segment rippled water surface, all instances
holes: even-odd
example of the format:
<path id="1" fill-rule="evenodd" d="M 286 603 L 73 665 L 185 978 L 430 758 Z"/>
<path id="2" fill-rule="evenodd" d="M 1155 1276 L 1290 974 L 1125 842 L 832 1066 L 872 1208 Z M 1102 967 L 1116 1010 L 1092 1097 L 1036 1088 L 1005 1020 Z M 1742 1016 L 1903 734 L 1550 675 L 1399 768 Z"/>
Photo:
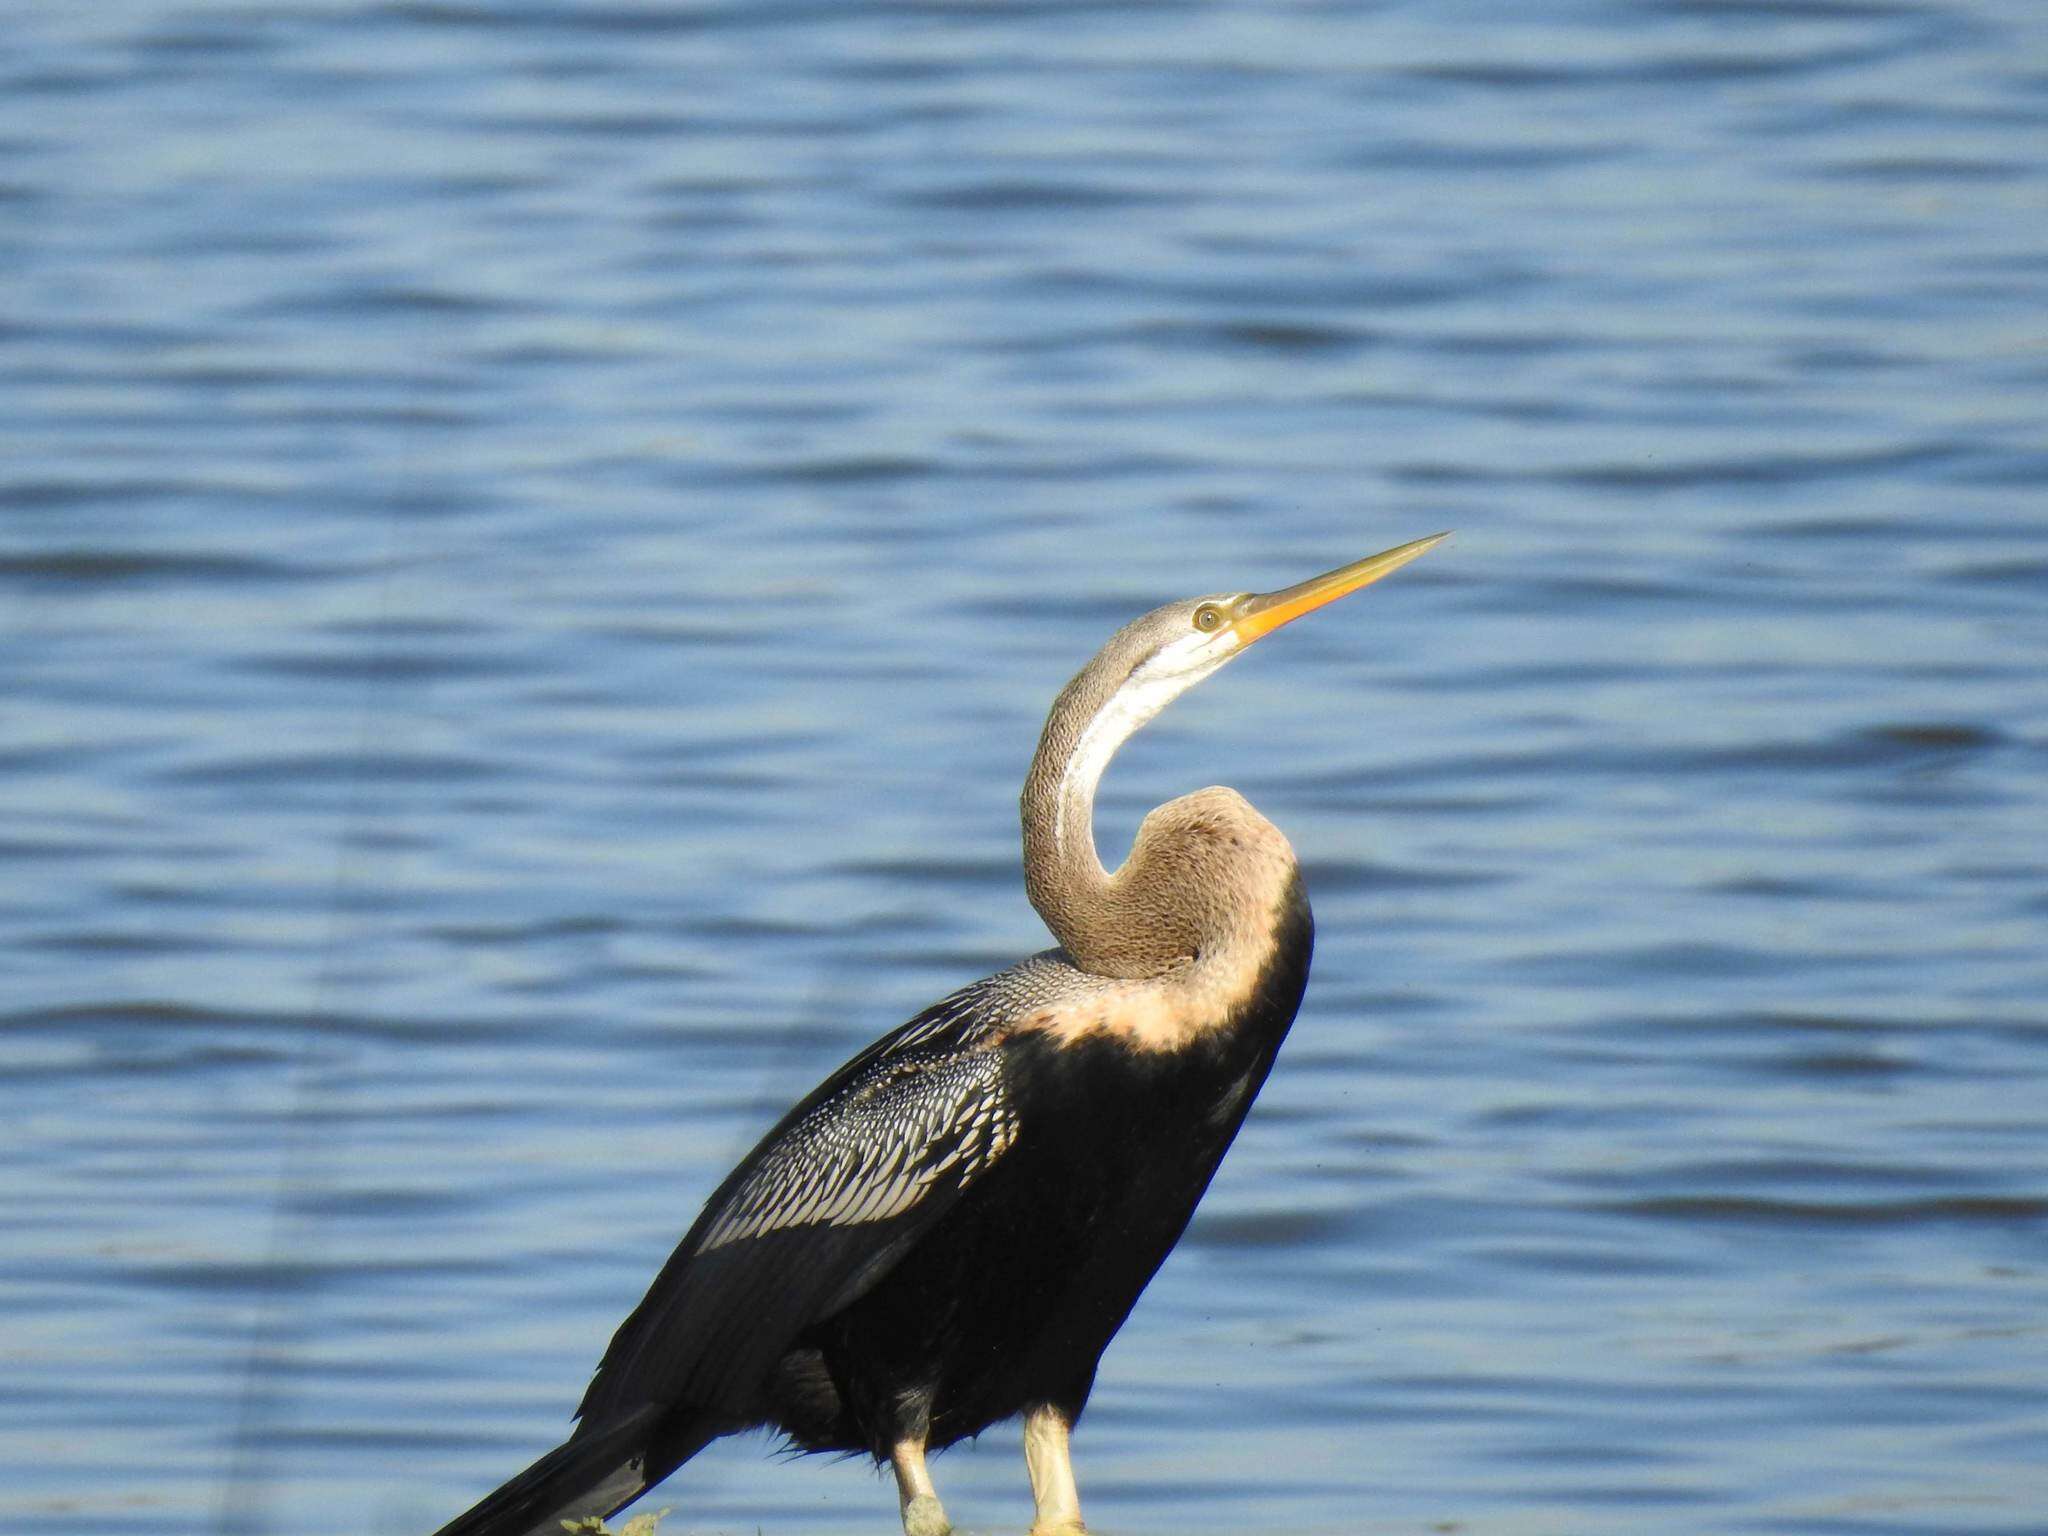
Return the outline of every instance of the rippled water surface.
<path id="1" fill-rule="evenodd" d="M 820 1074 L 928 999 L 1045 942 L 1018 882 L 1014 795 L 1050 695 L 1120 621 L 1171 596 L 1277 584 L 1446 525 L 1460 536 L 1388 584 L 1290 631 L 1181 703 L 1129 749 L 1105 786 L 1104 842 L 1118 848 L 1148 805 L 1212 780 L 1242 787 L 1303 850 L 1322 934 L 1308 1003 L 1279 1068 L 1189 1236 L 1109 1355 L 1078 1449 L 1090 1519 L 1105 1533 L 2039 1536 L 2048 1508 L 2048 10 L 2030 0 L 1559 0 L 1558 4 L 330 3 L 18 5 L 0 53 L 0 1360 L 0 1529 L 401 1534 L 429 1529 L 557 1438 L 596 1354 L 731 1158 Z M 894 1498 L 859 1465 L 778 1461 L 756 1441 L 720 1446 L 672 1481 L 670 1533 L 885 1531 Z M 965 1527 L 1015 1534 L 1029 1513 L 1011 1431 L 937 1464 Z"/>

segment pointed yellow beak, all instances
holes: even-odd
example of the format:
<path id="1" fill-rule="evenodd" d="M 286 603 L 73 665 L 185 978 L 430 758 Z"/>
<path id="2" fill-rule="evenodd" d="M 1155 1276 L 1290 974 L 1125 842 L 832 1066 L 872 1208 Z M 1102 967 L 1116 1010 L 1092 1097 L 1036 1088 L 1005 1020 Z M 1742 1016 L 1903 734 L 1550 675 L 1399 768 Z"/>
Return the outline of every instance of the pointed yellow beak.
<path id="1" fill-rule="evenodd" d="M 1253 595 L 1238 602 L 1230 627 L 1244 646 L 1301 616 L 1364 587 L 1411 562 L 1449 536 L 1446 532 L 1418 539 L 1275 592 Z"/>

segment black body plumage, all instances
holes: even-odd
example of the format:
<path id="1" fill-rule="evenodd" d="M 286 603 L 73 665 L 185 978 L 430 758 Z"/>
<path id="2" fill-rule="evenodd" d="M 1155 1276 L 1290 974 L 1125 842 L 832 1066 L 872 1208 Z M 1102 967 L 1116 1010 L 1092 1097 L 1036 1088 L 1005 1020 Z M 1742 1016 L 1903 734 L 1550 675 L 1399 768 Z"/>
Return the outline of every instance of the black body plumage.
<path id="1" fill-rule="evenodd" d="M 1291 881 L 1268 957 L 1238 1006 L 1173 1049 L 1142 1049 L 1113 1027 L 1068 1040 L 1028 1022 L 1100 1007 L 1109 987 L 1053 950 L 967 987 L 875 1042 L 789 1112 L 720 1185 L 641 1303 L 619 1328 L 584 1398 L 573 1439 L 441 1531 L 440 1536 L 512 1536 L 539 1529 L 622 1464 L 634 1470 L 609 1515 L 719 1435 L 768 1425 L 800 1449 L 884 1455 L 907 1432 L 940 1449 L 1040 1403 L 1079 1416 L 1103 1352 L 1186 1226 L 1270 1068 L 1300 1003 L 1312 950 L 1313 923 L 1298 881 Z"/>

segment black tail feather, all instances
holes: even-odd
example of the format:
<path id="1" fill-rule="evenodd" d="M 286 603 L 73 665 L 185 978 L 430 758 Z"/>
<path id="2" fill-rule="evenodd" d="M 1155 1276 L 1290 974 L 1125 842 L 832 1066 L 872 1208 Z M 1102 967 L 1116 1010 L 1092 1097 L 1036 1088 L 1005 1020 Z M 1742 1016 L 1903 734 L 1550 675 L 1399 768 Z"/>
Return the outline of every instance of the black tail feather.
<path id="1" fill-rule="evenodd" d="M 651 1445 L 658 1438 L 671 1445 L 674 1437 L 660 1435 L 662 1412 L 651 1405 L 604 1426 L 585 1428 L 436 1532 L 436 1536 L 563 1536 L 562 1523 L 592 1516 L 606 1518 L 626 1506 L 701 1446 L 700 1439 L 681 1455 Z M 660 1461 L 648 1466 L 651 1448 Z"/>

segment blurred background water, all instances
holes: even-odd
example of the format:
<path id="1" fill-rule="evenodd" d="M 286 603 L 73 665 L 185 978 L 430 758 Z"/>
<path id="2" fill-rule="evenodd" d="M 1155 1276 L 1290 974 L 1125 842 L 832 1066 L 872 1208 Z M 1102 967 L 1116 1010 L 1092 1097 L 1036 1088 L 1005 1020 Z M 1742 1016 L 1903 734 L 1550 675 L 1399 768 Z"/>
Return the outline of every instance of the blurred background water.
<path id="1" fill-rule="evenodd" d="M 1305 1014 L 1198 1222 L 1110 1354 L 1078 1450 L 1090 1518 L 1105 1532 L 1955 1536 L 2048 1532 L 2048 501 L 2048 10 L 2032 0 L 1599 0 L 1283 3 L 327 3 L 13 4 L 0 69 L 0 1530 L 422 1532 L 555 1441 L 601 1347 L 730 1159 L 825 1070 L 942 991 L 1046 942 L 1018 884 L 1013 796 L 1051 694 L 1120 621 L 1171 596 L 1275 585 L 1445 525 L 1460 537 L 1399 578 L 1260 649 L 1134 742 L 1105 787 L 1112 851 L 1151 803 L 1214 780 L 1242 787 L 1304 851 L 1322 936 Z M 721 1445 L 672 1482 L 672 1533 L 887 1531 L 894 1499 L 858 1465 L 776 1462 L 759 1442 Z M 938 1464 L 964 1527 L 1016 1532 L 1029 1514 L 1013 1435 Z"/>

